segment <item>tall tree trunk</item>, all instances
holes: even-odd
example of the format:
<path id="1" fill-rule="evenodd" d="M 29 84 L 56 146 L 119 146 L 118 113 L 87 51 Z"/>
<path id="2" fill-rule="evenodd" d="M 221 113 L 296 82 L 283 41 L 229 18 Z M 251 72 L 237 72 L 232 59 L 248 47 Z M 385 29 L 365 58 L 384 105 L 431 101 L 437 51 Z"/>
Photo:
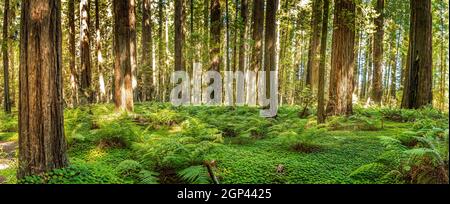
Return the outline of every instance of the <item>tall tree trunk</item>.
<path id="1" fill-rule="evenodd" d="M 326 55 L 328 27 L 329 5 L 329 0 L 323 0 L 323 12 L 321 37 L 320 54 L 319 74 L 318 91 L 318 109 L 317 113 L 318 123 L 324 123 L 326 115 L 325 114 L 325 102 L 324 98 L 325 90 L 325 73 L 326 59 Z"/>
<path id="2" fill-rule="evenodd" d="M 97 59 L 96 64 L 99 77 L 99 91 L 98 89 L 99 95 L 99 101 L 101 102 L 105 101 L 106 92 L 105 87 L 105 85 L 103 73 L 103 58 L 101 48 L 102 50 L 101 39 L 100 19 L 99 12 L 99 0 L 95 0 L 95 19 L 96 39 L 96 49 Z"/>
<path id="3" fill-rule="evenodd" d="M 221 33 L 222 23 L 221 18 L 220 1 L 218 0 L 212 0 L 211 3 L 211 24 L 210 31 L 211 35 L 210 44 L 211 48 L 210 55 L 211 59 L 210 70 L 219 71 L 220 71 L 220 67 L 221 61 L 220 53 L 221 47 L 220 49 Z"/>
<path id="4" fill-rule="evenodd" d="M 239 1 L 237 0 L 235 2 L 235 16 L 233 26 L 233 44 L 232 67 L 231 69 L 234 71 L 237 71 L 238 65 L 238 43 L 239 29 L 241 20 L 239 16 L 239 10 L 240 12 L 239 5 Z M 243 24 L 242 26 L 244 26 Z"/>
<path id="5" fill-rule="evenodd" d="M 8 49 L 9 39 L 8 35 L 9 27 L 8 23 L 9 17 L 9 0 L 5 0 L 4 7 L 3 29 L 3 37 L 2 48 L 3 62 L 4 76 L 3 74 L 4 82 L 4 111 L 7 113 L 11 113 L 11 104 L 9 92 L 9 68 Z"/>
<path id="6" fill-rule="evenodd" d="M 320 61 L 319 50 L 321 34 L 321 28 L 322 8 L 321 10 L 322 4 L 322 0 L 313 0 L 312 11 L 311 25 L 312 31 L 311 29 L 309 48 L 308 54 L 307 73 L 306 84 L 313 90 L 317 90 L 317 85 L 319 76 L 318 72 L 318 68 Z"/>
<path id="7" fill-rule="evenodd" d="M 132 52 L 131 54 L 132 34 L 132 18 L 133 0 L 113 0 L 114 14 L 114 45 L 115 61 L 114 65 L 115 85 L 115 106 L 117 111 L 133 111 L 133 102 L 132 71 Z"/>
<path id="8" fill-rule="evenodd" d="M 72 98 L 71 100 L 72 106 L 77 106 L 79 102 L 79 96 L 78 98 L 79 89 L 78 91 L 79 80 L 78 73 L 76 67 L 76 52 L 75 31 L 76 33 L 75 26 L 75 5 L 74 0 L 69 0 L 68 3 L 68 10 L 69 42 L 69 53 L 70 57 L 69 60 L 70 78 L 71 92 Z"/>
<path id="9" fill-rule="evenodd" d="M 164 28 L 164 10 L 165 4 L 163 0 L 159 0 L 158 7 L 158 68 L 157 72 L 158 74 L 158 100 L 161 101 L 163 100 L 164 86 L 164 79 L 163 81 L 165 66 L 165 55 L 164 36 L 164 32 L 163 34 Z"/>
<path id="10" fill-rule="evenodd" d="M 329 99 L 326 111 L 328 115 L 333 115 L 352 114 L 352 104 L 353 82 L 354 56 L 354 48 L 355 34 L 354 30 L 355 20 L 355 4 L 353 0 L 335 0 L 334 21 L 334 26 L 332 46 L 332 57 L 329 88 Z"/>
<path id="11" fill-rule="evenodd" d="M 277 96 L 271 96 L 271 72 L 276 71 L 276 34 L 276 15 L 278 8 L 278 0 L 267 0 L 267 7 L 265 20 L 266 24 L 265 31 L 265 52 L 264 59 L 266 92 L 266 98 L 270 99 L 272 97 L 279 97 Z"/>
<path id="12" fill-rule="evenodd" d="M 21 12 L 20 52 L 19 109 L 19 166 L 17 176 L 19 179 L 33 174 L 39 174 L 57 168 L 61 168 L 67 166 L 68 162 L 66 154 L 66 143 L 64 135 L 62 82 L 62 57 L 61 4 L 59 0 L 50 0 L 46 1 L 36 0 L 23 0 Z"/>
<path id="13" fill-rule="evenodd" d="M 241 0 L 240 16 L 242 25 L 241 26 L 239 40 L 239 62 L 238 69 L 243 72 L 245 68 L 245 63 L 246 43 L 247 24 L 248 18 L 248 0 Z"/>
<path id="14" fill-rule="evenodd" d="M 383 56 L 383 46 L 384 28 L 383 30 L 384 22 L 384 0 L 377 0 L 376 10 L 379 16 L 373 20 L 376 26 L 376 33 L 374 34 L 373 51 L 373 61 L 374 65 L 373 70 L 373 80 L 372 99 L 376 104 L 380 104 L 382 100 L 383 90 L 382 82 L 383 62 L 382 64 Z"/>
<path id="15" fill-rule="evenodd" d="M 402 108 L 409 108 L 407 109 L 419 108 L 428 105 L 432 105 L 433 96 L 432 95 L 432 23 L 431 4 L 431 0 L 416 1 L 412 0 L 410 2 L 411 9 L 410 22 L 410 37 L 407 61 L 407 67 L 403 98 L 402 103 Z"/>
<path id="16" fill-rule="evenodd" d="M 396 100 L 396 96 L 397 80 L 397 71 L 398 65 L 397 67 L 398 61 L 399 52 L 400 48 L 400 45 L 401 31 L 398 31 L 398 33 L 396 36 L 397 39 L 396 46 L 395 56 L 393 56 L 392 62 L 391 81 L 390 96 L 392 100 Z"/>
<path id="17" fill-rule="evenodd" d="M 227 0 L 225 0 L 225 15 L 226 33 L 226 44 L 225 48 L 226 52 L 225 54 L 226 58 L 226 71 L 231 71 L 230 68 L 231 70 L 230 56 L 229 58 L 230 52 L 230 36 L 229 19 L 229 1 Z"/>
<path id="18" fill-rule="evenodd" d="M 141 79 L 143 84 L 142 99 L 144 101 L 152 100 L 154 87 L 153 84 L 153 37 L 152 39 L 153 26 L 151 18 L 152 17 L 151 0 L 143 0 L 142 5 L 142 39 L 141 37 L 142 42 L 141 65 L 142 63 Z"/>
<path id="19" fill-rule="evenodd" d="M 252 30 L 252 38 L 251 38 L 253 42 L 252 49 L 250 64 L 250 71 L 256 72 L 256 79 L 259 77 L 258 71 L 262 71 L 263 49 L 263 43 L 264 21 L 264 0 L 253 0 L 252 17 L 252 23 L 253 21 Z M 247 94 L 249 104 L 254 102 L 249 99 L 257 101 L 257 96 L 250 96 L 251 90 Z M 257 90 L 252 90 L 256 92 L 257 94 Z M 258 81 L 256 80 L 256 85 Z"/>
<path id="20" fill-rule="evenodd" d="M 90 24 L 90 0 L 81 0 L 80 3 L 80 63 L 81 73 L 80 86 L 82 93 L 82 103 L 92 103 L 92 98 L 93 100 L 91 87 L 92 79 L 91 63 L 90 40 L 90 34 L 89 30 Z"/>
<path id="21" fill-rule="evenodd" d="M 175 0 L 175 13 L 174 17 L 175 35 L 175 67 L 175 71 L 178 71 L 185 70 L 185 59 L 183 53 L 185 37 L 184 28 L 185 19 L 184 0 Z"/>
<path id="22" fill-rule="evenodd" d="M 132 79 L 133 98 L 134 102 L 138 100 L 138 95 L 140 94 L 137 86 L 138 84 L 137 78 L 138 74 L 137 63 L 137 40 L 136 19 L 136 0 L 126 0 L 129 1 L 129 11 L 128 9 L 129 14 L 130 38 L 130 55 Z"/>

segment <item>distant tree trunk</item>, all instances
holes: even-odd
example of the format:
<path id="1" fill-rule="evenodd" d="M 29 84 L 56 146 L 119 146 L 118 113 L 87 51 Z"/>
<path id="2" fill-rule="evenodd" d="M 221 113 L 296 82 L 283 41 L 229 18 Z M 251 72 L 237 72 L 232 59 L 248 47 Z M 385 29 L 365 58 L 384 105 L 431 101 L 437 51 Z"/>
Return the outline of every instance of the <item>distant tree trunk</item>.
<path id="1" fill-rule="evenodd" d="M 266 87 L 266 98 L 277 97 L 279 96 L 271 96 L 270 92 L 271 88 L 271 80 L 270 76 L 271 71 L 276 71 L 276 15 L 278 8 L 278 0 L 267 0 L 267 6 L 265 22 L 266 22 L 265 33 L 265 46 L 264 65 Z"/>
<path id="2" fill-rule="evenodd" d="M 262 56 L 263 52 L 262 52 L 264 25 L 264 0 L 254 0 L 253 4 L 252 19 L 253 24 L 252 39 L 254 41 L 253 45 L 251 61 L 251 69 L 256 72 L 260 71 L 262 66 Z"/>
<path id="3" fill-rule="evenodd" d="M 76 67 L 76 53 L 75 34 L 76 30 L 75 29 L 75 5 L 74 0 L 69 0 L 68 3 L 68 10 L 69 42 L 69 51 L 70 59 L 69 57 L 70 79 L 70 83 L 72 99 L 71 100 L 72 106 L 77 106 L 79 102 L 78 93 L 78 84 L 79 86 L 78 73 Z"/>
<path id="4" fill-rule="evenodd" d="M 334 22 L 334 26 L 332 46 L 332 58 L 329 88 L 329 99 L 326 111 L 328 115 L 333 115 L 352 114 L 352 104 L 353 82 L 354 56 L 354 48 L 355 34 L 354 30 L 355 20 L 355 4 L 353 0 L 335 0 Z"/>
<path id="5" fill-rule="evenodd" d="M 407 61 L 406 79 L 405 81 L 403 98 L 402 103 L 402 108 L 415 109 L 431 104 L 433 99 L 432 92 L 432 23 L 431 4 L 431 0 L 416 1 L 412 0 L 410 2 L 411 9 L 410 24 L 410 37 Z"/>
<path id="6" fill-rule="evenodd" d="M 234 26 L 233 29 L 234 34 L 233 35 L 233 47 L 232 64 L 232 68 L 230 68 L 234 71 L 237 71 L 238 65 L 238 42 L 239 28 L 241 25 L 238 23 L 240 23 L 239 10 L 239 1 L 237 0 L 235 2 L 235 16 L 233 26 Z"/>
<path id="7" fill-rule="evenodd" d="M 393 56 L 392 66 L 391 77 L 391 84 L 390 93 L 391 99 L 396 100 L 396 96 L 397 80 L 397 66 L 400 47 L 400 41 L 401 35 L 400 30 L 396 36 L 397 39 L 395 56 Z"/>
<path id="8" fill-rule="evenodd" d="M 209 59 L 210 59 L 209 55 L 210 50 L 209 45 L 209 18 L 210 0 L 204 0 L 203 19 L 203 31 L 202 54 L 202 60 L 203 66 L 209 64 Z"/>
<path id="9" fill-rule="evenodd" d="M 164 83 L 163 79 L 165 67 L 165 53 L 163 32 L 164 30 L 164 9 L 165 5 L 163 0 L 159 0 L 158 7 L 158 71 L 157 69 L 158 77 L 158 100 L 161 101 L 163 100 L 164 87 Z"/>
<path id="10" fill-rule="evenodd" d="M 37 0 L 23 0 L 21 9 L 20 48 L 19 112 L 19 164 L 17 176 L 19 179 L 34 174 L 39 174 L 50 170 L 67 166 L 68 162 L 66 154 L 66 143 L 64 135 L 62 82 L 62 47 L 61 16 L 61 4 L 59 0 L 49 0 L 45 1 Z"/>
<path id="11" fill-rule="evenodd" d="M 241 26 L 240 34 L 239 39 L 240 37 L 239 44 L 239 62 L 238 69 L 243 72 L 245 68 L 245 63 L 246 43 L 246 39 L 248 15 L 248 0 L 241 0 L 240 16 L 242 25 Z"/>
<path id="12" fill-rule="evenodd" d="M 321 36 L 321 25 L 322 9 L 321 11 L 322 4 L 322 0 L 313 0 L 312 10 L 311 27 L 312 28 L 310 38 L 308 55 L 307 72 L 306 84 L 313 90 L 317 90 L 317 85 L 319 76 L 318 71 L 318 67 L 320 62 L 319 51 L 320 42 Z"/>
<path id="13" fill-rule="evenodd" d="M 368 51 L 368 49 L 367 48 L 364 52 L 364 66 L 361 74 L 362 74 L 361 84 L 359 98 L 360 96 L 360 100 L 362 100 L 366 99 L 367 82 L 368 80 L 368 68 L 370 63 L 368 62 L 369 56 L 370 55 Z"/>
<path id="14" fill-rule="evenodd" d="M 142 55 L 141 63 L 143 67 L 141 73 L 142 78 L 141 78 L 143 85 L 142 100 L 145 101 L 151 100 L 153 96 L 153 87 L 154 89 L 153 82 L 153 37 L 152 39 L 153 26 L 151 18 L 152 17 L 151 0 L 143 0 L 142 5 L 142 50 L 141 57 Z"/>
<path id="15" fill-rule="evenodd" d="M 185 4 L 184 0 L 175 0 L 175 13 L 174 17 L 175 33 L 175 71 L 178 71 L 185 70 L 185 59 L 183 53 L 184 46 L 183 46 L 185 39 L 184 27 L 185 19 L 185 9 L 184 11 Z"/>
<path id="16" fill-rule="evenodd" d="M 211 48 L 210 55 L 211 59 L 210 70 L 219 71 L 220 71 L 220 65 L 221 63 L 220 50 L 221 30 L 222 26 L 220 5 L 220 1 L 218 0 L 212 0 L 211 3 L 211 24 L 210 31 L 211 35 L 210 44 Z"/>
<path id="17" fill-rule="evenodd" d="M 383 62 L 382 64 L 383 56 L 383 44 L 384 28 L 383 30 L 384 22 L 384 0 L 377 0 L 376 10 L 379 16 L 373 20 L 376 26 L 376 33 L 374 34 L 373 51 L 373 80 L 372 99 L 376 104 L 380 104 L 382 100 L 383 90 L 382 84 Z"/>
<path id="18" fill-rule="evenodd" d="M 328 27 L 329 5 L 329 0 L 323 0 L 323 12 L 321 37 L 320 54 L 319 74 L 318 91 L 318 112 L 317 110 L 318 123 L 324 123 L 326 118 L 325 111 L 325 102 L 324 98 L 325 90 L 325 73 L 326 59 L 326 55 Z"/>
<path id="19" fill-rule="evenodd" d="M 9 17 L 9 0 L 5 0 L 4 7 L 3 29 L 3 40 L 2 44 L 3 62 L 4 76 L 3 74 L 4 82 L 4 109 L 5 113 L 11 113 L 11 104 L 9 92 L 9 69 L 8 48 L 9 39 L 8 35 L 9 27 L 8 23 Z"/>
<path id="20" fill-rule="evenodd" d="M 81 75 L 80 86 L 82 93 L 82 103 L 92 103 L 92 98 L 93 100 L 91 87 L 92 79 L 91 63 L 90 40 L 90 34 L 89 30 L 90 24 L 90 0 L 81 0 L 80 3 L 80 61 Z"/>
<path id="21" fill-rule="evenodd" d="M 113 0 L 114 14 L 114 45 L 115 61 L 114 65 L 115 85 L 115 106 L 117 111 L 133 111 L 133 102 L 132 71 L 132 60 L 131 62 L 132 55 L 131 51 L 132 37 L 132 18 L 133 0 Z"/>
<path id="22" fill-rule="evenodd" d="M 226 44 L 225 48 L 226 52 L 225 54 L 226 58 L 226 71 L 231 71 L 230 64 L 230 56 L 229 58 L 230 52 L 230 39 L 229 16 L 229 4 L 228 0 L 225 0 L 225 5 L 226 3 L 225 10 L 225 15 L 226 33 Z"/>
<path id="23" fill-rule="evenodd" d="M 104 78 L 103 73 L 103 60 L 102 53 L 101 48 L 102 50 L 101 39 L 100 23 L 99 8 L 99 0 L 95 0 L 95 19 L 96 39 L 96 47 L 97 61 L 96 63 L 97 69 L 99 76 L 99 101 L 101 102 L 105 101 L 106 94 Z"/>

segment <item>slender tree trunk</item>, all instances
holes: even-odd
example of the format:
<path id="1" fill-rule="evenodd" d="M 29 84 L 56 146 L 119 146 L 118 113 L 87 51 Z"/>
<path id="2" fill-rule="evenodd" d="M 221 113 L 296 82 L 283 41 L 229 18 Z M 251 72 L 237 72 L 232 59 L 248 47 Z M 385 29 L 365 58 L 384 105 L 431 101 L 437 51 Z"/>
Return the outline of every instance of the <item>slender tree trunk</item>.
<path id="1" fill-rule="evenodd" d="M 184 28 L 185 19 L 184 0 L 175 0 L 175 13 L 174 17 L 175 31 L 175 71 L 178 71 L 185 70 L 185 59 L 183 53 L 185 37 Z"/>
<path id="2" fill-rule="evenodd" d="M 332 46 L 332 59 L 330 76 L 329 99 L 326 111 L 328 115 L 333 115 L 352 114 L 352 104 L 353 82 L 354 56 L 354 49 L 355 33 L 353 29 L 355 24 L 355 4 L 353 0 L 335 0 L 334 22 L 334 26 Z"/>
<path id="3" fill-rule="evenodd" d="M 4 82 L 4 111 L 7 113 L 11 113 L 11 104 L 9 92 L 9 67 L 8 50 L 9 38 L 8 36 L 9 26 L 8 22 L 9 18 L 9 0 L 5 0 L 4 4 L 4 8 L 3 29 L 3 37 L 2 48 L 3 62 L 4 76 L 3 74 Z"/>
<path id="4" fill-rule="evenodd" d="M 39 174 L 57 168 L 61 168 L 67 166 L 68 162 L 66 154 L 66 143 L 64 135 L 62 82 L 62 57 L 61 4 L 59 0 L 50 0 L 46 1 L 36 0 L 23 0 L 21 12 L 20 52 L 19 109 L 19 164 L 17 176 L 19 179 L 34 174 Z"/>
<path id="5" fill-rule="evenodd" d="M 79 102 L 78 93 L 78 87 L 79 83 L 78 76 L 78 72 L 76 68 L 76 54 L 75 33 L 75 5 L 74 0 L 69 0 L 68 3 L 68 13 L 69 35 L 69 53 L 70 57 L 69 60 L 70 78 L 71 92 L 72 98 L 71 100 L 72 106 L 77 106 Z"/>
<path id="6" fill-rule="evenodd" d="M 100 21 L 99 10 L 99 0 L 95 0 L 95 18 L 96 38 L 96 45 L 97 61 L 96 63 L 97 69 L 99 76 L 99 92 L 99 101 L 104 103 L 106 94 L 104 78 L 103 73 L 103 63 L 101 39 Z"/>
<path id="7" fill-rule="evenodd" d="M 115 61 L 114 65 L 115 85 L 115 106 L 117 111 L 133 111 L 133 102 L 132 71 L 132 53 L 131 48 L 132 40 L 132 25 L 131 27 L 133 16 L 132 18 L 133 0 L 113 0 L 114 14 L 114 45 Z"/>
<path id="8" fill-rule="evenodd" d="M 322 0 L 313 0 L 312 11 L 311 26 L 312 30 L 311 31 L 309 47 L 308 55 L 307 74 L 306 83 L 313 91 L 317 90 L 317 85 L 319 76 L 318 72 L 318 68 L 320 61 L 319 50 L 320 46 L 321 32 L 322 5 Z"/>
<path id="9" fill-rule="evenodd" d="M 153 87 L 154 89 L 153 82 L 153 37 L 152 39 L 153 26 L 151 18 L 152 17 L 151 0 L 143 0 L 142 3 L 142 50 L 141 57 L 142 55 L 141 61 L 142 65 L 141 78 L 143 84 L 142 99 L 143 101 L 147 101 L 152 99 L 153 95 Z"/>
<path id="10" fill-rule="evenodd" d="M 265 52 L 264 59 L 266 92 L 266 98 L 270 99 L 272 97 L 279 97 L 277 96 L 271 96 L 270 89 L 271 91 L 271 72 L 276 70 L 276 15 L 278 8 L 278 0 L 267 0 L 267 6 L 265 22 L 266 22 L 265 33 Z"/>
<path id="11" fill-rule="evenodd" d="M 221 31 L 222 25 L 221 18 L 220 1 L 218 0 L 212 0 L 211 3 L 211 24 L 210 31 L 211 35 L 210 44 L 211 48 L 210 55 L 211 59 L 210 70 L 219 71 L 220 71 L 220 67 L 221 61 L 220 53 L 221 47 L 220 49 Z"/>
<path id="12" fill-rule="evenodd" d="M 246 43 L 246 39 L 248 15 L 248 0 L 241 0 L 240 16 L 242 25 L 241 26 L 240 34 L 239 38 L 239 64 L 238 69 L 243 72 L 245 68 L 245 63 Z"/>
<path id="13" fill-rule="evenodd" d="M 383 44 L 384 28 L 383 30 L 384 22 L 384 0 L 377 0 L 376 10 L 379 15 L 377 18 L 375 18 L 376 32 L 374 35 L 373 50 L 373 61 L 374 65 L 373 72 L 373 80 L 372 99 L 376 104 L 380 104 L 382 100 L 383 90 L 382 82 L 383 64 L 382 62 L 383 58 Z"/>
<path id="14" fill-rule="evenodd" d="M 416 1 L 412 0 L 410 2 L 411 9 L 410 24 L 410 37 L 407 61 L 407 67 L 403 98 L 402 103 L 402 108 L 409 108 L 407 109 L 419 108 L 428 105 L 432 105 L 433 96 L 432 95 L 432 23 L 431 4 L 431 0 Z"/>
<path id="15" fill-rule="evenodd" d="M 391 84 L 390 93 L 391 99 L 395 101 L 396 99 L 397 80 L 397 71 L 398 65 L 397 67 L 400 47 L 399 47 L 400 45 L 401 31 L 398 31 L 398 33 L 396 36 L 397 39 L 396 46 L 395 56 L 393 56 L 391 76 Z"/>
<path id="16" fill-rule="evenodd" d="M 90 34 L 89 30 L 90 24 L 90 0 L 81 0 L 80 3 L 80 59 L 81 77 L 80 82 L 80 86 L 82 93 L 82 103 L 92 103 L 93 98 L 92 95 L 91 85 L 92 81 L 91 60 L 90 43 Z"/>
<path id="17" fill-rule="evenodd" d="M 326 55 L 328 27 L 329 5 L 329 0 L 323 0 L 323 8 L 322 29 L 321 39 L 320 52 L 319 77 L 318 88 L 318 112 L 317 110 L 318 123 L 324 123 L 326 115 L 325 114 L 325 102 L 324 98 L 325 90 L 325 73 L 326 59 Z"/>
<path id="18" fill-rule="evenodd" d="M 165 66 L 165 56 L 164 37 L 163 33 L 164 29 L 164 10 L 165 4 L 163 0 L 159 0 L 158 9 L 158 71 L 157 69 L 158 75 L 158 97 L 159 101 L 163 101 L 164 87 L 164 79 L 163 81 Z"/>

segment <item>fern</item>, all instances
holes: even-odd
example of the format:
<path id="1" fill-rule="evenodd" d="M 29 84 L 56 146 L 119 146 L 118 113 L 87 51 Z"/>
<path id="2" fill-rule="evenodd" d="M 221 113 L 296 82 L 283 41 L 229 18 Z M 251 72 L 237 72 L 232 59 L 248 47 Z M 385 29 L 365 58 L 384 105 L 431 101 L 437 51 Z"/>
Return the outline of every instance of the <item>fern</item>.
<path id="1" fill-rule="evenodd" d="M 186 182 L 190 184 L 206 184 L 210 183 L 210 181 L 207 170 L 206 169 L 204 166 L 198 165 L 200 166 L 192 166 L 182 170 L 178 172 L 178 176 L 184 180 Z"/>

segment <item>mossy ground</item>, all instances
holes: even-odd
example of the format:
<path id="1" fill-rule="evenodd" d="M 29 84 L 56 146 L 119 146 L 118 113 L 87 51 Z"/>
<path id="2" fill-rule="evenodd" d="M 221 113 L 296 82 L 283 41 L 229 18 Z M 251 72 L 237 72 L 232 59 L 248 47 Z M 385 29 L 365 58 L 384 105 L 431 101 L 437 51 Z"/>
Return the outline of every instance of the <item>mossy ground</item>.
<path id="1" fill-rule="evenodd" d="M 385 171 L 384 167 L 372 168 L 367 173 L 359 173 L 361 166 L 377 162 L 383 154 L 390 150 L 385 143 L 385 138 L 395 138 L 412 129 L 414 122 L 397 122 L 382 118 L 381 111 L 374 110 L 366 111 L 360 109 L 356 112 L 363 112 L 364 117 L 349 120 L 345 118 L 330 119 L 326 125 L 317 125 L 313 116 L 303 119 L 298 117 L 299 107 L 281 107 L 278 118 L 272 119 L 260 118 L 258 108 L 240 107 L 173 107 L 169 104 L 155 103 L 136 104 L 134 114 L 116 114 L 112 105 L 95 105 L 65 110 L 65 132 L 68 143 L 68 154 L 71 166 L 65 170 L 38 177 L 28 178 L 24 183 L 140 183 L 141 177 L 120 173 L 117 167 L 123 161 L 136 160 L 142 170 L 154 171 L 161 175 L 157 178 L 159 183 L 184 183 L 176 173 L 171 176 L 176 178 L 168 179 L 162 175 L 172 170 L 176 172 L 188 167 L 202 164 L 199 160 L 214 161 L 214 171 L 221 184 L 325 184 L 358 183 L 398 183 L 398 180 L 380 180 L 381 173 L 372 171 Z M 1 114 L 0 121 L 0 142 L 17 141 L 17 118 Z M 0 171 L 4 183 L 15 183 L 16 160 L 13 156 L 10 167 Z M 318 151 L 304 152 L 294 149 L 292 144 L 314 145 Z M 442 143 L 446 148 L 448 152 L 448 143 Z M 6 157 L 3 153 L 0 157 Z M 399 158 L 388 158 L 394 160 Z"/>

